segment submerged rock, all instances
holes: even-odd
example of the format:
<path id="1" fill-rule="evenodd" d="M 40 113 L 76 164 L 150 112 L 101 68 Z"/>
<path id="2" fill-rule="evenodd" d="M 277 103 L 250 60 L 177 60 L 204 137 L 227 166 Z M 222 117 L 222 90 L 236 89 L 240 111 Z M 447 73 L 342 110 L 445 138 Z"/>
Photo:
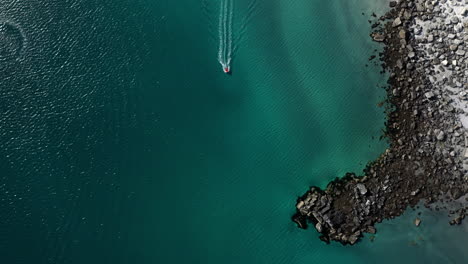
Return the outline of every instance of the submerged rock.
<path id="1" fill-rule="evenodd" d="M 374 41 L 379 42 L 383 42 L 385 39 L 385 35 L 382 34 L 377 32 L 373 32 L 375 33 L 372 33 L 372 37 Z"/>
<path id="2" fill-rule="evenodd" d="M 414 220 L 415 227 L 416 225 L 418 228 L 421 223 L 421 219 L 417 218 Z"/>

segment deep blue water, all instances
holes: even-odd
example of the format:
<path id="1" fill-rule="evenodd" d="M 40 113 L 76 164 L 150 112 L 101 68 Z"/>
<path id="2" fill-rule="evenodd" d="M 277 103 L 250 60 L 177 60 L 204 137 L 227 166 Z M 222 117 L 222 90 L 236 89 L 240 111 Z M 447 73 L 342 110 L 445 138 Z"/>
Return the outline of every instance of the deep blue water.
<path id="1" fill-rule="evenodd" d="M 379 140 L 385 119 L 383 109 L 376 105 L 384 99 L 385 74 L 367 60 L 379 46 L 369 40 L 370 25 L 367 20 L 372 12 L 384 13 L 386 3 L 354 0 L 319 1 L 315 0 L 237 0 L 234 5 L 232 76 L 224 74 L 217 60 L 219 1 L 119 0 L 60 0 L 34 1 L 5 0 L 0 3 L 0 62 L 2 73 L 0 84 L 0 263 L 343 263 L 462 263 L 467 257 L 462 245 L 467 226 L 446 228 L 446 218 L 428 211 L 420 229 L 413 227 L 414 213 L 410 211 L 399 219 L 381 224 L 374 243 L 367 237 L 357 246 L 326 245 L 319 241 L 314 230 L 299 230 L 290 220 L 297 198 L 311 185 L 325 186 L 328 181 L 349 171 L 360 172 L 366 164 L 386 149 L 386 142 Z"/>

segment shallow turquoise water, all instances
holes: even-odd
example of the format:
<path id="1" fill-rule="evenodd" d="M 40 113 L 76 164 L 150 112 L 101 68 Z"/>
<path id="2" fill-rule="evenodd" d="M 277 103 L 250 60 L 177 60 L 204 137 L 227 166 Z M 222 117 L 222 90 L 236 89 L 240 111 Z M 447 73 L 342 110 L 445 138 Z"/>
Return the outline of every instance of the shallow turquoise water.
<path id="1" fill-rule="evenodd" d="M 0 144 L 1 197 L 0 260 L 6 263 L 340 263 L 419 263 L 458 263 L 467 257 L 462 248 L 444 241 L 444 218 L 429 215 L 425 221 L 435 228 L 414 229 L 409 215 L 381 225 L 376 239 L 353 247 L 321 243 L 313 230 L 301 231 L 290 221 L 296 198 L 311 185 L 324 186 L 328 181 L 349 171 L 358 172 L 385 149 L 386 143 L 378 140 L 384 123 L 383 109 L 376 106 L 384 97 L 385 77 L 379 74 L 380 68 L 368 64 L 367 59 L 378 46 L 370 41 L 368 18 L 371 11 L 384 11 L 382 4 L 351 0 L 344 1 L 290 0 L 258 1 L 250 13 L 248 0 L 236 1 L 234 33 L 237 38 L 231 76 L 223 74 L 217 60 L 217 37 L 218 1 L 77 1 L 9 1 L 0 2 L 0 21 L 9 21 L 22 30 L 25 42 L 18 59 L 3 62 Z M 464 227 L 455 227 L 445 237 L 465 237 Z"/>

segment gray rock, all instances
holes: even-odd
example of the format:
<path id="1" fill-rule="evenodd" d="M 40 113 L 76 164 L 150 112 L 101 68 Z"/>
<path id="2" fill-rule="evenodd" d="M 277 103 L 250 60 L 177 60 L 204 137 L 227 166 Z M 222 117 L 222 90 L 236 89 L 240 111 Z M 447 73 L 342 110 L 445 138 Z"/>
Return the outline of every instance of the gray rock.
<path id="1" fill-rule="evenodd" d="M 445 139 L 445 133 L 442 131 L 440 131 L 437 135 L 437 137 L 436 135 L 437 140 L 441 141 Z"/>
<path id="2" fill-rule="evenodd" d="M 322 224 L 320 222 L 316 222 L 318 223 L 315 225 L 316 230 L 321 233 L 322 231 Z"/>
<path id="3" fill-rule="evenodd" d="M 361 195 L 365 195 L 367 192 L 368 191 L 364 184 L 359 183 L 359 184 L 356 185 L 357 189 L 358 189 Z"/>
<path id="4" fill-rule="evenodd" d="M 431 91 L 425 93 L 425 97 L 428 99 L 433 99 L 435 96 L 433 92 Z"/>
<path id="5" fill-rule="evenodd" d="M 465 8 L 465 9 L 462 13 L 463 16 L 467 17 L 468 15 L 468 8 Z"/>
<path id="6" fill-rule="evenodd" d="M 399 38 L 402 39 L 406 39 L 406 31 L 403 29 L 399 31 Z"/>
<path id="7" fill-rule="evenodd" d="M 416 189 L 418 190 L 413 191 L 410 193 L 412 196 L 416 196 L 420 191 L 420 189 Z"/>
<path id="8" fill-rule="evenodd" d="M 301 201 L 297 203 L 296 208 L 299 209 L 303 207 L 304 205 L 304 201 Z"/>
<path id="9" fill-rule="evenodd" d="M 361 231 L 358 231 L 356 232 L 349 237 L 349 241 L 351 245 L 355 244 L 358 240 L 361 233 L 359 232 Z"/>
<path id="10" fill-rule="evenodd" d="M 367 232 L 371 234 L 376 234 L 376 230 L 375 227 L 371 226 L 367 227 Z"/>
<path id="11" fill-rule="evenodd" d="M 414 29 L 414 34 L 416 35 L 420 35 L 422 31 L 422 27 L 418 26 Z"/>
<path id="12" fill-rule="evenodd" d="M 427 37 L 427 41 L 429 42 L 433 42 L 434 38 L 435 37 L 431 34 Z"/>
<path id="13" fill-rule="evenodd" d="M 393 27 L 397 27 L 401 25 L 402 23 L 401 19 L 402 18 L 398 17 L 393 21 L 392 25 Z"/>
<path id="14" fill-rule="evenodd" d="M 416 6 L 416 10 L 419 12 L 423 12 L 425 10 L 423 5 L 421 3 L 417 3 Z"/>
<path id="15" fill-rule="evenodd" d="M 400 69 L 404 68 L 403 67 L 403 64 L 401 60 L 399 58 L 396 63 L 397 67 Z"/>
<path id="16" fill-rule="evenodd" d="M 379 42 L 383 42 L 385 39 L 385 35 L 384 35 L 376 32 L 372 34 L 372 37 L 374 41 Z"/>

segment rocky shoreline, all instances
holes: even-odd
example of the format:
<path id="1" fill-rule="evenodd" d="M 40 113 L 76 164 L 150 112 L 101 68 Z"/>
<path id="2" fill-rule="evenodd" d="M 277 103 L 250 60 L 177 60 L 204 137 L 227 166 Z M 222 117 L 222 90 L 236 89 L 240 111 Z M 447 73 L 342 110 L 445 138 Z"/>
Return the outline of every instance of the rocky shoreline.
<path id="1" fill-rule="evenodd" d="M 391 10 L 375 22 L 372 27 L 375 31 L 370 36 L 375 40 L 384 44 L 384 50 L 380 57 L 384 69 L 390 73 L 387 90 L 387 116 L 385 136 L 389 139 L 390 146 L 377 160 L 367 165 L 361 177 L 349 172 L 342 178 L 335 179 L 323 190 L 317 187 L 313 187 L 297 200 L 296 213 L 292 218 L 300 228 L 307 228 L 311 223 L 320 234 L 320 239 L 326 242 L 337 241 L 346 244 L 354 244 L 362 237 L 363 233 L 377 233 L 374 225 L 385 219 L 391 219 L 400 215 L 409 207 L 413 207 L 423 200 L 427 208 L 448 210 L 451 215 L 450 224 L 460 224 L 468 210 L 468 178 L 467 174 L 468 142 L 468 46 L 468 0 L 401 0 L 390 2 Z M 415 219 L 415 226 L 421 225 L 421 219 Z"/>

